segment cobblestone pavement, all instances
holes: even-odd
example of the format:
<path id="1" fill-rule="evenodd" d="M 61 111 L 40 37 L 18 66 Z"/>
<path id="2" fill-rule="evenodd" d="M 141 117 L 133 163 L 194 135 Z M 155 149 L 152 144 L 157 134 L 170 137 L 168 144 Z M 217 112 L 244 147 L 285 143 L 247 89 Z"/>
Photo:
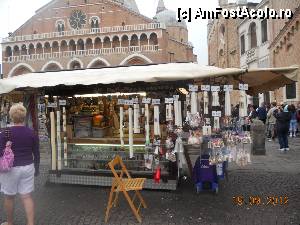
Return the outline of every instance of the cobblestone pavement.
<path id="1" fill-rule="evenodd" d="M 142 209 L 143 225 L 159 225 L 163 224 L 174 225 L 186 225 L 190 224 L 213 225 L 286 225 L 290 224 L 299 225 L 300 221 L 300 139 L 292 140 L 290 152 L 281 153 L 277 150 L 277 143 L 267 143 L 267 156 L 253 156 L 253 164 L 241 169 L 235 166 L 230 166 L 229 180 L 221 182 L 219 193 L 203 192 L 197 195 L 192 184 L 184 181 L 176 192 L 150 191 L 143 191 L 143 195 L 148 205 L 148 209 Z M 103 218 L 109 192 L 108 188 L 101 188 L 77 186 L 55 185 L 45 185 L 47 167 L 43 165 L 40 177 L 36 180 L 36 189 L 34 196 L 36 203 L 36 225 L 93 225 L 104 224 Z M 119 206 L 112 210 L 109 225 L 136 224 L 136 221 L 125 201 L 122 197 Z M 260 196 L 263 201 L 258 207 L 247 204 L 240 206 L 233 204 L 233 196 L 244 196 L 246 204 L 249 196 Z M 268 196 L 288 196 L 289 201 L 287 205 L 266 205 Z M 15 225 L 25 225 L 24 211 L 21 206 L 18 199 L 15 211 Z M 2 222 L 4 214 L 2 206 L 0 206 L 0 217 Z M 3 202 L 2 196 L 0 201 Z"/>

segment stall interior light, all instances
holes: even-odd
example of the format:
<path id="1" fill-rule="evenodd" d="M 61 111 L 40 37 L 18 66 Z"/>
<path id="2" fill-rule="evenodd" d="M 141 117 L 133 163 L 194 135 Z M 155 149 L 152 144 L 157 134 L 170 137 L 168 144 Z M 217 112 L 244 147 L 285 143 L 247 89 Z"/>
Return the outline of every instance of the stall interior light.
<path id="1" fill-rule="evenodd" d="M 91 98 L 95 97 L 110 96 L 126 96 L 135 95 L 146 96 L 146 92 L 129 93 L 124 93 L 118 92 L 117 93 L 113 93 L 101 94 L 91 94 L 79 95 L 75 95 L 76 98 L 83 97 Z"/>
<path id="2" fill-rule="evenodd" d="M 182 94 L 187 95 L 190 93 L 184 88 L 179 88 L 179 90 Z"/>
<path id="3" fill-rule="evenodd" d="M 75 144 L 75 146 L 89 146 L 91 145 L 96 146 L 111 147 L 121 147 L 121 144 L 95 144 L 85 143 L 81 143 L 79 144 Z M 145 145 L 143 144 L 137 144 L 132 146 L 141 147 L 145 147 Z M 129 147 L 129 145 L 124 145 L 124 147 Z"/>

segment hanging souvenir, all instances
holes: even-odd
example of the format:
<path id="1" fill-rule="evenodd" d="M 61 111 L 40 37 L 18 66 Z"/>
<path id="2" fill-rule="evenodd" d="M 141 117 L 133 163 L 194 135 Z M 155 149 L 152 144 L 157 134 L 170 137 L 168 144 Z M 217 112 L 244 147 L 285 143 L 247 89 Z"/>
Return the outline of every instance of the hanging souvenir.
<path id="1" fill-rule="evenodd" d="M 186 163 L 185 157 L 184 154 L 184 148 L 181 136 L 177 137 L 175 144 L 174 153 L 177 153 L 178 157 L 178 166 L 179 168 L 183 168 L 183 165 L 187 164 Z"/>
<path id="2" fill-rule="evenodd" d="M 120 124 L 120 140 L 121 146 L 123 149 L 124 145 L 124 133 L 123 129 L 124 117 L 124 109 L 121 105 L 120 110 L 120 122 L 119 120 Z"/>
<path id="3" fill-rule="evenodd" d="M 57 157 L 56 150 L 56 137 L 55 120 L 55 116 L 54 112 L 50 112 L 51 131 L 51 162 L 52 166 L 51 167 L 52 170 L 56 170 L 57 168 L 57 162 L 56 155 Z"/>
<path id="4" fill-rule="evenodd" d="M 197 107 L 197 93 L 193 91 L 191 93 L 191 114 L 193 115 L 197 113 L 198 112 Z"/>
<path id="5" fill-rule="evenodd" d="M 67 108 L 63 107 L 63 124 L 64 140 L 64 147 L 63 145 L 64 153 L 64 165 L 66 168 L 68 164 L 67 157 L 67 136 L 66 138 L 67 131 L 67 127 L 66 129 L 67 123 L 66 113 L 66 109 Z"/>
<path id="6" fill-rule="evenodd" d="M 219 129 L 220 131 L 220 118 L 218 117 L 214 117 L 214 130 L 218 131 Z"/>
<path id="7" fill-rule="evenodd" d="M 159 107 L 158 105 L 154 105 L 154 134 L 155 136 L 159 136 L 161 135 L 160 128 L 159 113 Z"/>
<path id="8" fill-rule="evenodd" d="M 149 105 L 147 104 L 145 104 L 145 119 L 146 117 L 145 124 L 145 131 L 146 139 L 145 137 L 146 141 L 146 145 L 149 145 L 150 143 L 150 132 L 149 117 Z"/>
<path id="9" fill-rule="evenodd" d="M 174 103 L 174 111 L 175 121 L 175 125 L 178 127 L 182 127 L 182 114 L 181 105 L 181 101 L 175 100 Z"/>
<path id="10" fill-rule="evenodd" d="M 210 136 L 212 134 L 211 130 L 211 126 L 203 126 L 203 136 Z"/>
<path id="11" fill-rule="evenodd" d="M 171 137 L 169 137 L 166 139 L 166 143 L 165 144 L 167 149 L 171 149 L 174 148 L 174 144 Z"/>
<path id="12" fill-rule="evenodd" d="M 134 133 L 140 133 L 140 128 L 139 121 L 140 115 L 139 108 L 139 104 L 134 104 Z"/>
<path id="13" fill-rule="evenodd" d="M 203 94 L 204 110 L 204 114 L 207 114 L 205 115 L 209 114 L 209 109 L 208 108 L 209 104 L 209 100 L 208 93 L 207 91 L 204 91 Z"/>
<path id="14" fill-rule="evenodd" d="M 61 150 L 61 123 L 60 119 L 61 121 L 60 111 L 57 111 L 57 134 L 56 138 L 57 142 L 57 169 L 60 170 L 62 169 L 61 156 L 62 151 Z"/>
<path id="15" fill-rule="evenodd" d="M 128 110 L 129 124 L 129 154 L 130 156 L 128 157 L 132 158 L 134 157 L 133 152 L 133 111 L 131 107 L 130 106 Z"/>
<path id="16" fill-rule="evenodd" d="M 172 162 L 176 162 L 176 155 L 174 151 L 170 152 L 167 152 L 166 155 L 166 159 Z"/>
<path id="17" fill-rule="evenodd" d="M 239 116 L 242 117 L 246 117 L 247 115 L 247 96 L 245 91 L 244 90 L 240 90 L 240 95 L 239 110 Z"/>
<path id="18" fill-rule="evenodd" d="M 213 92 L 212 93 L 212 106 L 220 106 L 219 99 L 219 93 L 215 91 Z"/>
<path id="19" fill-rule="evenodd" d="M 231 114 L 231 104 L 230 93 L 229 91 L 225 91 L 225 116 L 231 116 L 232 112 Z"/>
<path id="20" fill-rule="evenodd" d="M 172 104 L 166 104 L 166 121 L 173 121 L 172 106 Z"/>

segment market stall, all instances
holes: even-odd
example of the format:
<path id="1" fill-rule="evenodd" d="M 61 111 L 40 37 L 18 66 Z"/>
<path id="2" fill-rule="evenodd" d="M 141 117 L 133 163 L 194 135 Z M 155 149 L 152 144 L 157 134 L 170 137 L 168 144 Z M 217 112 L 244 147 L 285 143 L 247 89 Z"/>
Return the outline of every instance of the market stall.
<path id="1" fill-rule="evenodd" d="M 175 190 L 180 176 L 186 173 L 188 164 L 186 154 L 192 148 L 199 152 L 204 149 L 208 150 L 210 165 L 215 165 L 219 176 L 224 176 L 221 164 L 228 160 L 244 165 L 251 161 L 247 145 L 251 144 L 250 134 L 243 129 L 244 119 L 247 115 L 247 102 L 246 93 L 257 93 L 263 89 L 268 91 L 297 80 L 297 67 L 276 69 L 268 69 L 252 71 L 231 68 L 225 69 L 202 66 L 190 63 L 170 64 L 95 69 L 27 74 L 7 79 L 0 80 L 0 92 L 3 96 L 12 91 L 23 92 L 25 97 L 28 91 L 36 94 L 29 102 L 35 101 L 37 130 L 40 135 L 50 139 L 52 163 L 49 172 L 49 182 L 60 183 L 111 186 L 111 173 L 106 164 L 116 155 L 120 155 L 133 176 L 147 178 L 146 188 Z M 231 118 L 230 93 L 233 89 L 240 93 L 240 113 L 239 118 Z M 4 104 L 1 110 L 3 116 L 9 107 Z M 259 76 L 263 79 L 256 80 L 254 76 Z M 190 164 L 189 172 L 191 177 L 192 169 Z"/>

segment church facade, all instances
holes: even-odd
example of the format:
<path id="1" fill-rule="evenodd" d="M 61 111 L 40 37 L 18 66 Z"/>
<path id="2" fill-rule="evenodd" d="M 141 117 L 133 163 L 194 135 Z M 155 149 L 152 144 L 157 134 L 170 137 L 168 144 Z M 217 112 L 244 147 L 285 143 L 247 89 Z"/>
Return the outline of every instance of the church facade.
<path id="1" fill-rule="evenodd" d="M 35 15 L 7 37 L 2 39 L 3 74 L 5 78 L 31 72 L 38 72 L 55 71 L 71 69 L 97 68 L 124 65 L 137 65 L 176 62 L 196 62 L 196 57 L 193 53 L 193 46 L 188 40 L 188 32 L 186 23 L 176 21 L 176 13 L 166 8 L 163 0 L 159 1 L 155 17 L 151 19 L 140 13 L 135 0 L 54 0 L 37 10 Z"/>

